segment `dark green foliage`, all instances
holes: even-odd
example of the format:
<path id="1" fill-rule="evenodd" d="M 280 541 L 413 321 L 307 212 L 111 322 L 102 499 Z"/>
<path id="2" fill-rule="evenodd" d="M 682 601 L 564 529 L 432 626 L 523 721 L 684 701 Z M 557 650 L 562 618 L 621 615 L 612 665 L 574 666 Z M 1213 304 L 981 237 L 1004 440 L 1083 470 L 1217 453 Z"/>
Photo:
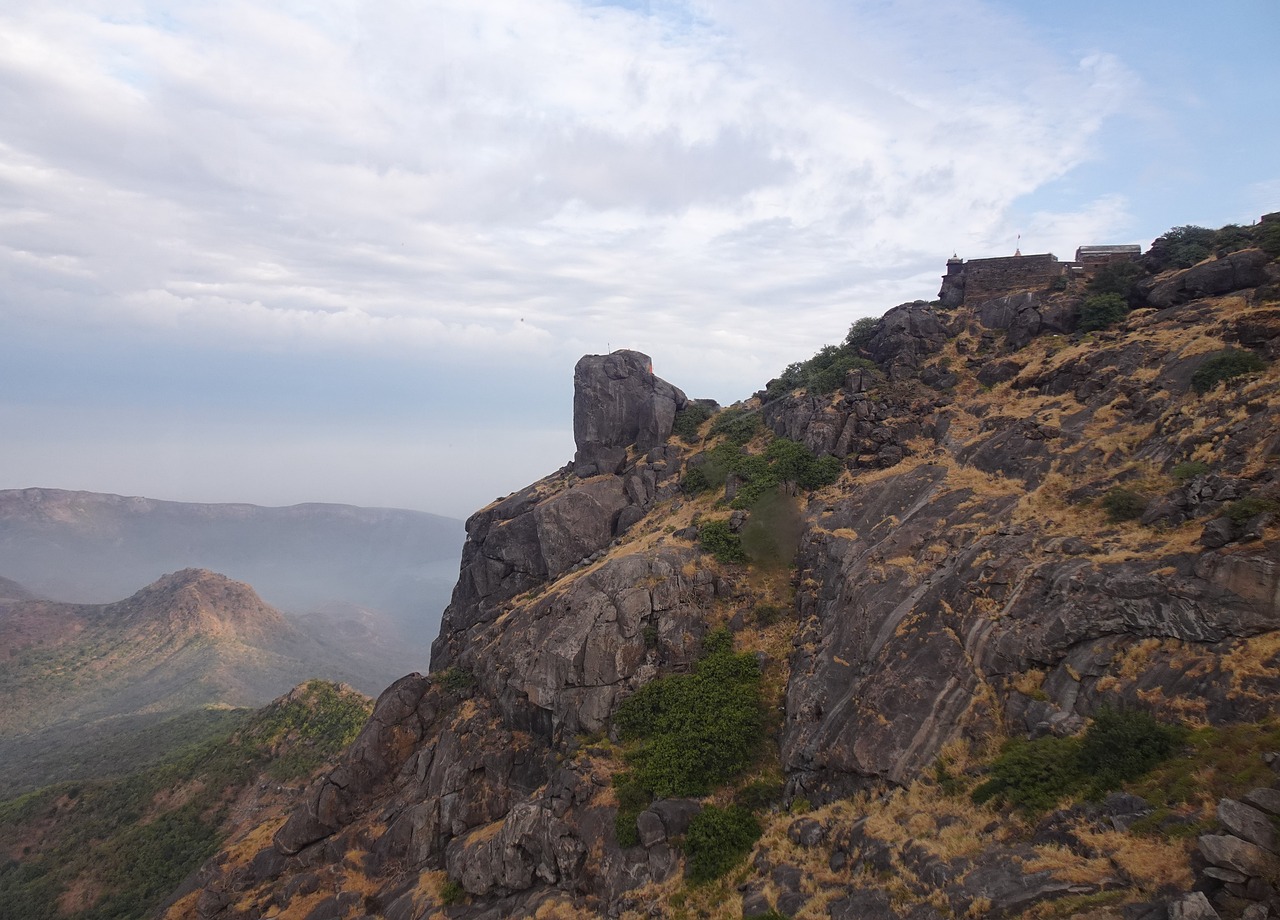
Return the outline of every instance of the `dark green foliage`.
<path id="1" fill-rule="evenodd" d="M 718 520 L 705 523 L 699 527 L 699 545 L 701 550 L 714 556 L 717 561 L 724 563 L 743 563 L 749 561 L 739 536 L 731 531 L 728 520 Z"/>
<path id="2" fill-rule="evenodd" d="M 756 625 L 763 627 L 769 627 L 781 620 L 785 613 L 781 607 L 773 604 L 757 604 L 752 611 L 752 616 Z"/>
<path id="3" fill-rule="evenodd" d="M 1254 234 L 1253 229 L 1234 224 L 1228 224 L 1215 231 L 1213 237 L 1212 248 L 1219 256 L 1243 249 L 1250 248 L 1254 245 Z"/>
<path id="4" fill-rule="evenodd" d="M 368 717 L 370 708 L 362 698 L 340 691 L 336 684 L 313 680 L 306 685 L 295 699 L 269 706 L 242 735 L 242 742 L 264 751 L 276 753 L 266 770 L 275 780 L 286 781 L 306 776 L 326 761 L 337 755 L 356 736 Z M 295 743 L 304 738 L 306 743 Z"/>
<path id="5" fill-rule="evenodd" d="M 351 741 L 369 714 L 369 702 L 326 682 L 310 681 L 296 694 L 255 713 L 236 713 L 236 730 L 177 752 L 159 764 L 118 779 L 58 784 L 0 804 L 0 840 L 29 835 L 34 822 L 43 824 L 35 853 L 0 865 L 0 915 L 42 920 L 58 918 L 57 898 L 73 880 L 91 870 L 103 886 L 102 896 L 90 908 L 75 915 L 80 920 L 121 920 L 144 917 L 222 843 L 219 828 L 231 798 L 263 773 L 290 778 L 304 776 Z M 158 795 L 178 789 L 190 790 L 183 805 L 166 809 Z"/>
<path id="6" fill-rule="evenodd" d="M 1257 245 L 1273 257 L 1280 257 L 1280 218 L 1274 218 L 1259 225 L 1256 231 Z"/>
<path id="7" fill-rule="evenodd" d="M 815 457 L 804 445 L 785 438 L 775 438 L 761 455 L 737 455 L 729 458 L 729 469 L 743 480 L 730 506 L 741 509 L 752 508 L 765 494 L 774 491 L 780 483 L 793 483 L 803 490 L 814 490 L 837 481 L 843 467 L 839 459 L 833 456 Z"/>
<path id="8" fill-rule="evenodd" d="M 439 888 L 438 895 L 440 902 L 443 906 L 450 906 L 458 904 L 462 902 L 466 894 L 465 890 L 460 883 L 452 879 L 447 879 Z"/>
<path id="9" fill-rule="evenodd" d="M 1028 812 L 1038 813 L 1049 810 L 1061 799 L 1080 789 L 1082 782 L 1078 762 L 1080 739 L 1047 736 L 1033 741 L 1014 740 L 1008 743 L 991 769 L 990 778 L 975 788 L 972 794 L 973 801 L 980 803 L 996 799 Z"/>
<path id="10" fill-rule="evenodd" d="M 637 846 L 640 841 L 636 822 L 640 813 L 645 810 L 652 801 L 653 797 L 651 793 L 638 783 L 634 775 L 630 773 L 619 773 L 614 776 L 613 783 L 618 801 L 618 810 L 615 820 L 615 829 L 616 839 L 621 847 Z"/>
<path id="11" fill-rule="evenodd" d="M 449 693 L 461 695 L 469 693 L 475 685 L 475 675 L 469 670 L 451 666 L 438 674 L 436 678 L 442 688 Z"/>
<path id="12" fill-rule="evenodd" d="M 762 832 L 759 822 L 747 809 L 734 805 L 723 809 L 708 805 L 692 819 L 682 846 L 686 854 L 689 878 L 696 883 L 711 881 L 722 876 L 747 855 Z"/>
<path id="13" fill-rule="evenodd" d="M 951 771 L 949 762 L 944 758 L 939 758 L 933 765 L 934 778 L 940 790 L 945 795 L 955 797 L 963 793 L 966 787 L 962 779 L 954 775 Z"/>
<path id="14" fill-rule="evenodd" d="M 880 318 L 865 317 L 855 321 L 851 326 L 843 344 L 845 348 L 859 351 L 868 345 L 879 328 Z"/>
<path id="15" fill-rule="evenodd" d="M 695 496 L 712 488 L 712 483 L 706 471 L 701 465 L 690 469 L 680 481 L 680 488 L 686 495 Z"/>
<path id="16" fill-rule="evenodd" d="M 1171 475 L 1181 482 L 1186 482 L 1208 473 L 1210 468 L 1207 464 L 1199 461 L 1187 461 L 1176 465 L 1171 470 Z"/>
<path id="17" fill-rule="evenodd" d="M 1172 268 L 1187 268 L 1207 258 L 1212 254 L 1215 241 L 1215 231 L 1194 225 L 1188 225 L 1173 228 L 1155 240 L 1144 259 L 1155 273 Z"/>
<path id="18" fill-rule="evenodd" d="M 1275 512 L 1280 510 L 1280 504 L 1273 500 L 1257 497 L 1248 497 L 1230 503 L 1225 506 L 1224 513 L 1232 522 L 1238 525 L 1243 525 L 1259 514 Z"/>
<path id="19" fill-rule="evenodd" d="M 673 434 L 689 445 L 697 441 L 699 431 L 703 423 L 712 416 L 712 411 L 706 406 L 690 401 L 683 408 L 676 412 L 673 423 Z"/>
<path id="20" fill-rule="evenodd" d="M 1139 519 L 1147 509 L 1148 499 L 1139 493 L 1122 487 L 1116 487 L 1109 490 L 1101 500 L 1101 505 L 1110 520 L 1116 522 Z"/>
<path id="21" fill-rule="evenodd" d="M 737 791 L 734 797 L 735 803 L 754 812 L 779 803 L 785 791 L 785 783 L 780 779 L 760 779 L 747 784 Z"/>
<path id="22" fill-rule="evenodd" d="M 842 345 L 826 345 L 809 360 L 788 365 L 781 375 L 767 384 L 764 399 L 768 401 L 784 396 L 796 389 L 803 388 L 814 394 L 824 394 L 833 392 L 842 386 L 849 371 L 854 369 L 877 370 L 877 365 L 861 356 L 861 351 L 872 339 L 879 325 L 879 319 L 867 317 L 854 322 Z"/>
<path id="23" fill-rule="evenodd" d="M 781 913 L 775 908 L 771 908 L 767 912 L 760 914 L 754 914 L 744 917 L 744 920 L 791 920 L 790 916 Z"/>
<path id="24" fill-rule="evenodd" d="M 759 431 L 761 427 L 759 412 L 741 408 L 728 408 L 717 414 L 711 423 L 708 433 L 708 438 L 723 434 L 731 444 L 738 446 L 748 443 Z"/>
<path id="25" fill-rule="evenodd" d="M 625 700 L 615 714 L 614 723 L 622 740 L 630 745 L 625 756 L 632 769 L 630 782 L 650 796 L 700 796 L 731 779 L 752 764 L 762 737 L 759 667 L 752 654 L 737 654 L 717 644 L 719 640 L 709 637 L 708 653 L 690 674 L 668 676 L 654 680 Z"/>
<path id="26" fill-rule="evenodd" d="M 1136 306 L 1142 299 L 1137 290 L 1137 282 L 1148 275 L 1143 268 L 1135 262 L 1121 261 L 1109 263 L 1098 269 L 1088 283 L 1088 292 L 1093 295 L 1102 295 L 1111 294 L 1119 296 L 1130 306 Z"/>
<path id="27" fill-rule="evenodd" d="M 1145 711 L 1105 707 L 1098 711 L 1082 739 L 1078 754 L 1079 769 L 1087 779 L 1088 792 L 1098 796 L 1140 777 L 1175 753 L 1186 738 L 1186 732 L 1178 727 L 1162 724 Z"/>
<path id="28" fill-rule="evenodd" d="M 1191 381 L 1192 387 L 1201 395 L 1205 394 L 1219 383 L 1248 374 L 1260 372 L 1266 369 L 1267 363 L 1261 356 L 1246 350 L 1231 348 L 1217 354 L 1205 360 L 1192 376 Z"/>
<path id="29" fill-rule="evenodd" d="M 1107 328 L 1121 321 L 1128 315 L 1129 305 L 1121 295 L 1112 293 L 1095 295 L 1087 298 L 1082 305 L 1078 330 L 1084 332 L 1093 331 Z"/>
<path id="30" fill-rule="evenodd" d="M 1014 740 L 1009 742 L 991 767 L 990 778 L 974 789 L 971 797 L 979 803 L 995 799 L 1031 813 L 1047 812 L 1065 797 L 1078 794 L 1096 798 L 1142 776 L 1174 754 L 1186 736 L 1184 729 L 1162 724 L 1143 711 L 1103 707 L 1081 738 L 1045 737 L 1031 741 Z"/>

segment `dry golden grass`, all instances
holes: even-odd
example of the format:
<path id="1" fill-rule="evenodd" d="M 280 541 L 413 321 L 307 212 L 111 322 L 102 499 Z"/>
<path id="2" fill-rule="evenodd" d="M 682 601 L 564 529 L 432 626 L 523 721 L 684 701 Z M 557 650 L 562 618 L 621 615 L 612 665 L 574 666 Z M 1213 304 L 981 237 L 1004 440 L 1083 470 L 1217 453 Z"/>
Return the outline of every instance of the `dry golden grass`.
<path id="1" fill-rule="evenodd" d="M 1144 894 L 1152 894 L 1167 886 L 1187 891 L 1195 880 L 1190 864 L 1191 852 L 1195 845 L 1192 839 L 1168 840 L 1112 830 L 1097 830 L 1082 823 L 1076 830 L 1076 835 L 1090 851 L 1098 853 L 1100 859 L 1112 865 L 1123 874 L 1124 880 Z"/>
<path id="2" fill-rule="evenodd" d="M 1241 640 L 1228 652 L 1219 659 L 1219 665 L 1224 672 L 1230 675 L 1232 691 L 1238 694 L 1246 691 L 1246 682 L 1252 679 L 1273 680 L 1280 675 L 1280 631 L 1273 631 L 1250 638 Z"/>

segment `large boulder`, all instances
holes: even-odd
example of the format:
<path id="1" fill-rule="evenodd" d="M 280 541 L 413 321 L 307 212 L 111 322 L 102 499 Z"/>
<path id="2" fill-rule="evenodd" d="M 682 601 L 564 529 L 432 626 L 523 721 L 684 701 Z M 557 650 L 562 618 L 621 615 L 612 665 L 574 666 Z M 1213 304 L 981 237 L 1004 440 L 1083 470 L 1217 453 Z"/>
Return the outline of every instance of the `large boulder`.
<path id="1" fill-rule="evenodd" d="M 1222 258 L 1204 262 L 1165 278 L 1149 282 L 1143 286 L 1147 302 L 1153 307 L 1164 308 L 1204 297 L 1223 294 L 1259 285 L 1267 281 L 1266 264 L 1272 260 L 1270 255 L 1260 249 L 1247 249 L 1231 253 Z"/>
<path id="2" fill-rule="evenodd" d="M 866 351 L 891 379 L 903 379 L 915 376 L 924 358 L 941 350 L 948 337 L 947 330 L 931 305 L 921 300 L 894 307 L 883 316 L 874 335 L 866 346 Z"/>
<path id="3" fill-rule="evenodd" d="M 671 434 L 675 413 L 688 402 L 684 392 L 653 374 L 650 356 L 632 350 L 619 350 L 607 355 L 586 355 L 578 361 L 574 374 L 574 433 L 576 448 L 574 472 L 580 476 L 619 472 L 626 458 L 626 449 L 631 446 L 645 450 L 664 444 Z"/>

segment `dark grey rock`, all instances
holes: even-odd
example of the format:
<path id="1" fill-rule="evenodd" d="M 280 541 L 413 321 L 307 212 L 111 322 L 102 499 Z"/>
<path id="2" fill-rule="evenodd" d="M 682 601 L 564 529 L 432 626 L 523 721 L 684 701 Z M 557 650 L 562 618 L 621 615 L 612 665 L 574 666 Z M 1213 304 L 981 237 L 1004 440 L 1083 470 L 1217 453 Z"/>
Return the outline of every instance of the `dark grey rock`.
<path id="1" fill-rule="evenodd" d="M 657 815 L 662 822 L 666 835 L 670 838 L 681 836 L 687 831 L 691 821 L 702 809 L 702 805 L 698 801 L 687 799 L 659 799 L 650 805 L 649 810 Z"/>
<path id="2" fill-rule="evenodd" d="M 776 908 L 783 916 L 790 917 L 799 912 L 809 900 L 808 896 L 799 891 L 791 890 L 780 894 L 776 902 Z"/>
<path id="3" fill-rule="evenodd" d="M 1232 835 L 1202 835 L 1198 841 L 1200 852 L 1210 864 L 1233 869 L 1248 876 L 1260 876 L 1274 865 L 1275 857 L 1257 845 L 1246 841 Z"/>
<path id="4" fill-rule="evenodd" d="M 845 897 L 832 902 L 830 906 L 830 920 L 900 920 L 900 915 L 892 909 L 887 894 L 878 890 L 855 890 Z"/>
<path id="5" fill-rule="evenodd" d="M 1220 916 L 1210 903 L 1204 893 L 1196 891 L 1185 895 L 1171 903 L 1168 910 L 1169 920 L 1220 920 Z"/>
<path id="6" fill-rule="evenodd" d="M 1216 812 L 1218 819 L 1233 835 L 1256 845 L 1273 853 L 1277 853 L 1278 841 L 1276 829 L 1266 813 L 1249 805 L 1227 798 L 1219 801 Z"/>
<path id="7" fill-rule="evenodd" d="M 1280 789 L 1260 787 L 1251 790 L 1242 797 L 1245 803 L 1270 814 L 1276 816 L 1280 816 Z"/>
<path id="8" fill-rule="evenodd" d="M 617 472 L 620 464 L 617 452 L 633 445 L 642 452 L 663 444 L 670 436 L 676 411 L 684 406 L 688 399 L 682 391 L 653 374 L 651 358 L 639 352 L 620 350 L 607 355 L 588 355 L 579 360 L 574 372 L 574 403 L 575 471 L 580 475 Z"/>
<path id="9" fill-rule="evenodd" d="M 795 844 L 808 848 L 818 846 L 826 840 L 826 831 L 822 824 L 815 819 L 802 817 L 792 822 L 787 831 L 788 836 Z"/>
<path id="10" fill-rule="evenodd" d="M 1188 268 L 1162 280 L 1155 279 L 1143 285 L 1147 302 L 1153 307 L 1161 309 L 1204 297 L 1223 294 L 1264 283 L 1266 279 L 1265 267 L 1271 260 L 1271 256 L 1259 249 L 1247 249 L 1231 253 L 1224 257 Z"/>
<path id="11" fill-rule="evenodd" d="M 667 834 L 660 817 L 650 810 L 645 810 L 637 818 L 637 828 L 641 845 L 648 848 L 666 840 Z"/>

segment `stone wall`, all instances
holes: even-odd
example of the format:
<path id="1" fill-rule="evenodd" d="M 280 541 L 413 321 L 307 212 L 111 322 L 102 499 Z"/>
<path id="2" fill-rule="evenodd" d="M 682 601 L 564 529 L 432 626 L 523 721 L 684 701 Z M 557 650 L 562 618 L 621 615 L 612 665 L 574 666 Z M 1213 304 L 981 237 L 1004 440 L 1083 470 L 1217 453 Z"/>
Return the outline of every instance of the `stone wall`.
<path id="1" fill-rule="evenodd" d="M 1048 287 L 1056 278 L 1062 276 L 1066 267 L 1052 254 L 1035 254 L 970 260 L 957 265 L 958 260 L 949 260 L 948 267 L 940 297 L 945 306 L 957 306 L 962 303 L 972 305 L 1016 291 Z"/>

